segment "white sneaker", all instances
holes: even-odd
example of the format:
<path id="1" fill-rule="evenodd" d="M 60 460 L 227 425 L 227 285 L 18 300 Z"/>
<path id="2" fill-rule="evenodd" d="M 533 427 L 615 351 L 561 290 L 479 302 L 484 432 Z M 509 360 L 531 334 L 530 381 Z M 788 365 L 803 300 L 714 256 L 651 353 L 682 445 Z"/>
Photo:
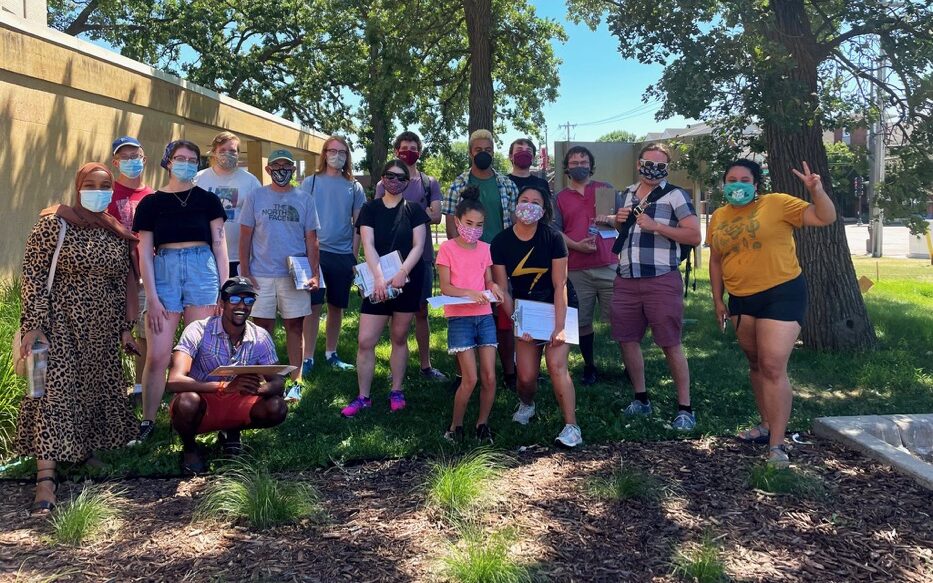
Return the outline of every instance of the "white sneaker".
<path id="1" fill-rule="evenodd" d="M 526 426 L 535 414 L 535 404 L 533 403 L 526 405 L 520 401 L 518 408 L 512 417 L 513 421 Z"/>
<path id="2" fill-rule="evenodd" d="M 559 446 L 571 449 L 583 444 L 582 436 L 580 428 L 576 425 L 566 424 L 560 434 L 555 440 L 555 444 Z"/>
<path id="3" fill-rule="evenodd" d="M 295 402 L 300 400 L 302 395 L 301 386 L 296 384 L 291 387 L 284 396 L 284 400 L 287 402 Z"/>

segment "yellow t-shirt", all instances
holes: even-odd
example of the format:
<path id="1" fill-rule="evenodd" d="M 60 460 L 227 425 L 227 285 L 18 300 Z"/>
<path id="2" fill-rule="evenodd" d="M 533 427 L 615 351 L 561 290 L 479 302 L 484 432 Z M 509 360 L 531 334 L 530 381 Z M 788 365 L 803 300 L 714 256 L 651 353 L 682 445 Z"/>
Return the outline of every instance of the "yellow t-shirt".
<path id="1" fill-rule="evenodd" d="M 725 287 L 730 295 L 747 296 L 766 290 L 797 277 L 801 272 L 797 257 L 793 229 L 803 225 L 803 214 L 809 203 L 799 198 L 787 194 L 773 193 L 761 196 L 757 200 L 741 208 L 728 204 L 714 211 L 707 228 L 707 240 L 710 246 L 721 254 L 722 272 Z"/>

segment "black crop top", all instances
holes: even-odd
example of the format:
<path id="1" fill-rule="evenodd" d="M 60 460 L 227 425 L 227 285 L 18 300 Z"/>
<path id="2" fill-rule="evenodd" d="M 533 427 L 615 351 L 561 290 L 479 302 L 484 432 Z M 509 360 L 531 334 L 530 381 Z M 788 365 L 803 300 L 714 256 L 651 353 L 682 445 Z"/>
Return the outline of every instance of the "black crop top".
<path id="1" fill-rule="evenodd" d="M 211 221 L 218 218 L 226 219 L 226 212 L 217 196 L 195 185 L 190 192 L 171 193 L 158 191 L 143 198 L 136 209 L 133 225 L 133 232 L 148 231 L 153 232 L 153 245 L 157 250 L 162 244 L 201 241 L 211 245 L 212 241 L 210 226 Z"/>

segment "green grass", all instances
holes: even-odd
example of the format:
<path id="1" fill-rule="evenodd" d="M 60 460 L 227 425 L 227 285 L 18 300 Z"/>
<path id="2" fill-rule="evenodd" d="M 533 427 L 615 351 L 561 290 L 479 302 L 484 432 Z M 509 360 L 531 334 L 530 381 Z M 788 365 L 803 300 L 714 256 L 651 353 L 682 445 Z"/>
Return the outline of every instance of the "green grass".
<path id="1" fill-rule="evenodd" d="M 773 494 L 789 495 L 796 497 L 820 500 L 825 498 L 827 494 L 823 482 L 819 477 L 791 468 L 777 468 L 764 463 L 753 466 L 747 481 L 749 487 Z"/>
<path id="2" fill-rule="evenodd" d="M 688 548 L 679 550 L 674 557 L 672 573 L 676 576 L 686 581 L 698 583 L 719 583 L 728 580 L 723 562 L 721 558 L 721 550 L 707 534 L 699 543 L 688 546 Z"/>
<path id="3" fill-rule="evenodd" d="M 16 376 L 13 369 L 12 339 L 19 327 L 20 302 L 18 281 L 0 281 L 0 462 L 6 461 L 10 456 L 16 420 L 20 401 L 25 392 L 27 382 L 23 378 Z"/>
<path id="4" fill-rule="evenodd" d="M 634 499 L 646 501 L 656 501 L 665 494 L 663 484 L 654 476 L 630 467 L 622 466 L 614 469 L 611 475 L 594 477 L 587 481 L 586 490 L 590 495 L 601 499 L 619 502 Z"/>
<path id="5" fill-rule="evenodd" d="M 516 561 L 511 555 L 510 548 L 518 539 L 515 530 L 506 529 L 492 534 L 486 534 L 473 530 L 467 530 L 456 544 L 452 545 L 447 556 L 442 559 L 444 573 L 450 580 L 462 583 L 524 583 L 532 580 L 529 568 Z"/>
<path id="6" fill-rule="evenodd" d="M 500 475 L 505 460 L 503 456 L 486 448 L 478 448 L 458 460 L 442 460 L 433 462 L 426 484 L 426 496 L 428 504 L 441 512 L 444 516 L 456 520 L 461 520 L 470 516 L 484 503 L 490 501 L 493 495 L 494 480 Z"/>
<path id="7" fill-rule="evenodd" d="M 824 353 L 795 348 L 788 370 L 796 393 L 790 430 L 807 430 L 815 416 L 910 413 L 933 411 L 933 268 L 923 261 L 884 260 L 877 266 L 882 279 L 864 296 L 880 342 L 877 350 L 864 354 Z M 444 384 L 423 380 L 417 372 L 417 349 L 412 332 L 409 345 L 412 355 L 405 384 L 409 407 L 395 415 L 388 412 L 389 345 L 386 337 L 378 347 L 373 393 L 373 407 L 351 420 L 343 419 L 338 411 L 357 395 L 356 373 L 332 371 L 324 365 L 322 339 L 316 361 L 320 363 L 305 388 L 303 401 L 292 408 L 286 422 L 277 428 L 244 433 L 245 445 L 272 471 L 304 470 L 335 464 L 419 456 L 435 457 L 451 449 L 441 435 L 449 424 L 452 400 Z M 699 424 L 693 435 L 725 435 L 758 422 L 744 359 L 731 330 L 721 334 L 712 314 L 707 272 L 699 269 L 699 286 L 686 300 L 684 342 L 691 369 L 692 397 Z M 586 443 L 680 439 L 685 437 L 668 426 L 676 411 L 676 392 L 661 351 L 647 338 L 644 343 L 646 375 L 656 413 L 649 419 L 626 419 L 619 412 L 631 399 L 631 387 L 623 382 L 618 348 L 609 341 L 608 327 L 597 324 L 596 356 L 601 372 L 600 382 L 591 388 L 577 384 L 577 415 Z M 514 393 L 499 390 L 490 420 L 498 447 L 511 449 L 534 444 L 550 447 L 563 422 L 549 382 L 543 382 L 537 397 L 537 421 L 523 428 L 510 420 L 517 402 Z M 180 445 L 170 434 L 165 413 L 161 414 L 151 446 L 103 454 L 113 476 L 177 474 Z M 18 310 L 18 295 L 7 290 L 0 297 L 0 364 L 4 363 Z M 432 311 L 432 357 L 434 366 L 449 373 L 455 369 L 453 360 L 446 352 L 446 323 L 439 311 Z M 23 386 L 19 379 L 6 379 L 0 387 L 0 428 L 11 429 Z M 346 361 L 355 361 L 359 299 L 354 297 L 345 320 L 338 351 Z M 1 472 L 2 477 L 27 476 L 33 469 L 29 462 Z M 583 366 L 577 349 L 571 349 L 570 371 L 578 380 Z M 875 261 L 856 259 L 856 269 L 874 279 Z M 465 417 L 468 432 L 475 420 L 478 399 L 475 395 Z M 285 361 L 284 332 L 280 325 L 275 334 L 281 360 Z M 0 451 L 0 458 L 10 455 L 8 442 Z"/>
<path id="8" fill-rule="evenodd" d="M 259 462 L 244 459 L 232 462 L 212 482 L 194 514 L 194 519 L 218 519 L 244 523 L 255 529 L 260 530 L 323 516 L 319 495 L 314 487 L 306 482 L 283 480 L 275 477 Z"/>
<path id="9" fill-rule="evenodd" d="M 100 538 L 117 524 L 122 514 L 122 501 L 119 495 L 108 488 L 100 485 L 86 485 L 74 499 L 58 506 L 48 518 L 52 528 L 51 540 L 58 544 L 70 546 L 77 546 Z"/>

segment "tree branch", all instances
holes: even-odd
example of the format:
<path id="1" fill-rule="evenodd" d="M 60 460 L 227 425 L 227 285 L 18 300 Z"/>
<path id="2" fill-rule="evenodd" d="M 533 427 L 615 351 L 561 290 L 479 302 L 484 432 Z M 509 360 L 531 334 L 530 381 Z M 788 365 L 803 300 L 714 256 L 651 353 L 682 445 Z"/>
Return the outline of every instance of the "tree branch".
<path id="1" fill-rule="evenodd" d="M 90 17 L 98 7 L 99 0 L 90 0 L 88 3 L 75 19 L 63 32 L 72 36 L 77 36 L 86 31 L 87 23 Z"/>

